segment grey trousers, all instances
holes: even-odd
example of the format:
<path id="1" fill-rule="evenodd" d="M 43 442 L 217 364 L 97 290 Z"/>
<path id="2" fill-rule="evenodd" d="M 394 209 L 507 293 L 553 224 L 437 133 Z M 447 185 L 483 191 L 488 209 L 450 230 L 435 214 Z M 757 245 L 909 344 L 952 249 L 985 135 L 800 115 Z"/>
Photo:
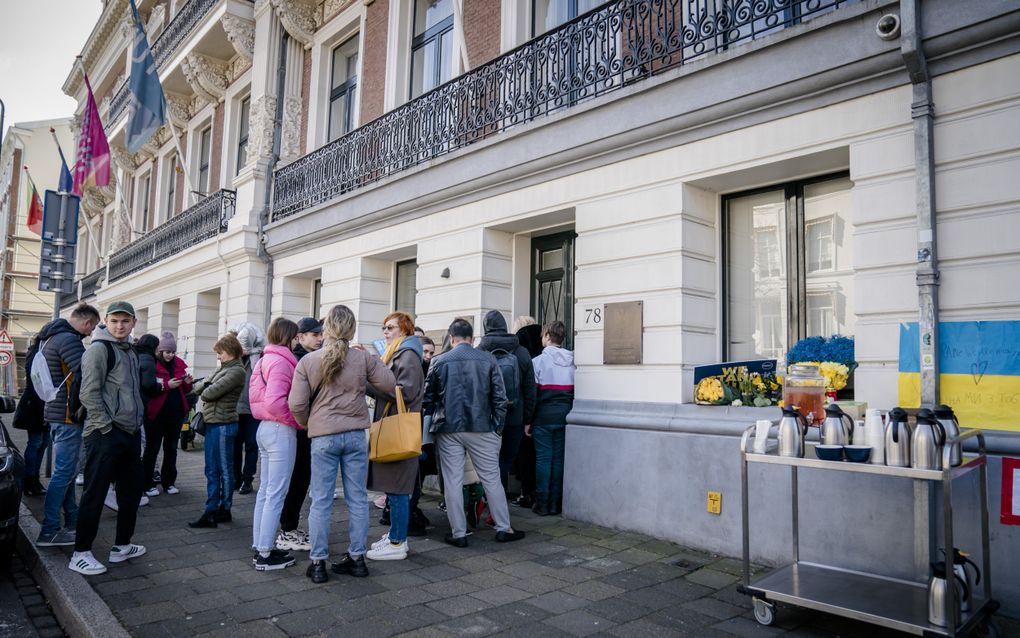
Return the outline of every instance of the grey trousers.
<path id="1" fill-rule="evenodd" d="M 499 475 L 499 456 L 502 438 L 494 432 L 484 433 L 440 433 L 436 435 L 437 447 L 444 481 L 446 510 L 454 538 L 466 536 L 467 524 L 464 510 L 462 484 L 465 460 L 465 454 L 469 454 L 473 465 L 484 488 L 489 508 L 495 522 L 497 531 L 512 531 L 506 497 Z"/>

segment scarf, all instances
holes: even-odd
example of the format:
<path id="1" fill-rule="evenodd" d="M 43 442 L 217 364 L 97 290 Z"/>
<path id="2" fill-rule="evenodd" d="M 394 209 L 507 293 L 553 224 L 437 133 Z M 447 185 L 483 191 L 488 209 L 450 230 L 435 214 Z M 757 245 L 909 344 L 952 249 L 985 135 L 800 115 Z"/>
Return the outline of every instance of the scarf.
<path id="1" fill-rule="evenodd" d="M 382 360 L 384 364 L 388 364 L 396 354 L 404 340 L 407 336 L 402 336 L 395 339 L 388 344 L 382 356 Z"/>

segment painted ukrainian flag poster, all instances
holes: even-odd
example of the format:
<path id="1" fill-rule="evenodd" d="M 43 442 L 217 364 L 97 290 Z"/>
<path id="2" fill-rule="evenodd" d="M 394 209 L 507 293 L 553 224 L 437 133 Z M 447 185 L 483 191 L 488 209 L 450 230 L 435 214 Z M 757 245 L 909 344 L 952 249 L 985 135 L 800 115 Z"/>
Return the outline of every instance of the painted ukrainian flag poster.
<path id="1" fill-rule="evenodd" d="M 940 350 L 940 402 L 952 407 L 963 427 L 1020 431 L 1020 321 L 983 321 L 979 322 L 943 322 L 939 324 Z M 899 402 L 902 407 L 920 407 L 920 362 L 919 329 L 917 323 L 900 324 L 899 347 Z"/>

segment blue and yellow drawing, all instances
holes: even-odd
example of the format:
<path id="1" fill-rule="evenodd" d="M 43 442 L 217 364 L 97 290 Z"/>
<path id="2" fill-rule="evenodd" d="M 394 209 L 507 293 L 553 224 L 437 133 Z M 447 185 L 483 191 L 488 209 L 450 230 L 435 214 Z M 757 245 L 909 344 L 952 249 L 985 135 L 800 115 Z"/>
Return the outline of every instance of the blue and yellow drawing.
<path id="1" fill-rule="evenodd" d="M 940 401 L 952 407 L 963 427 L 1020 431 L 1020 321 L 975 321 L 971 322 L 943 322 L 939 324 L 940 351 Z M 902 407 L 920 407 L 920 337 L 918 323 L 900 324 L 899 359 L 899 402 Z"/>

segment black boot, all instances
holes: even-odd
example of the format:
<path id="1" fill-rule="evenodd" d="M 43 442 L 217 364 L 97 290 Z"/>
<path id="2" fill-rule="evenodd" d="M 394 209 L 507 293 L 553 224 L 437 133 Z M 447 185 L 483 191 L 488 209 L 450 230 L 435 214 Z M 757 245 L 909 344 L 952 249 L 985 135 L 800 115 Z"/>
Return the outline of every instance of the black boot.
<path id="1" fill-rule="evenodd" d="M 427 535 L 427 529 L 430 524 L 429 519 L 422 513 L 420 509 L 416 509 L 411 513 L 408 530 L 408 535 L 414 537 L 423 537 Z"/>
<path id="2" fill-rule="evenodd" d="M 551 514 L 548 498 L 541 496 L 536 496 L 532 511 L 539 516 L 547 516 Z"/>
<path id="3" fill-rule="evenodd" d="M 383 511 L 379 521 L 381 526 L 388 526 L 391 524 L 390 515 L 390 510 L 388 502 Z"/>
<path id="4" fill-rule="evenodd" d="M 326 569 L 326 560 L 315 560 L 310 564 L 306 571 L 306 576 L 310 578 L 313 583 L 320 584 L 328 581 L 328 573 Z"/>
<path id="5" fill-rule="evenodd" d="M 214 514 L 214 519 L 216 523 L 221 523 L 232 522 L 232 516 L 230 510 L 226 510 L 220 507 Z"/>
<path id="6" fill-rule="evenodd" d="M 217 523 L 213 513 L 209 512 L 205 512 L 199 519 L 193 522 L 189 522 L 188 525 L 191 528 L 217 528 Z"/>
<path id="7" fill-rule="evenodd" d="M 46 490 L 40 482 L 38 477 L 26 477 L 24 481 L 24 488 L 23 493 L 27 496 L 42 496 L 46 494 Z"/>
<path id="8" fill-rule="evenodd" d="M 337 562 L 332 563 L 332 572 L 339 574 L 346 574 L 357 577 L 367 577 L 369 574 L 363 555 L 352 558 L 349 553 L 344 553 Z"/>
<path id="9" fill-rule="evenodd" d="M 558 515 L 562 514 L 562 502 L 561 498 L 557 498 L 550 501 L 549 510 L 549 514 L 554 515 Z"/>

